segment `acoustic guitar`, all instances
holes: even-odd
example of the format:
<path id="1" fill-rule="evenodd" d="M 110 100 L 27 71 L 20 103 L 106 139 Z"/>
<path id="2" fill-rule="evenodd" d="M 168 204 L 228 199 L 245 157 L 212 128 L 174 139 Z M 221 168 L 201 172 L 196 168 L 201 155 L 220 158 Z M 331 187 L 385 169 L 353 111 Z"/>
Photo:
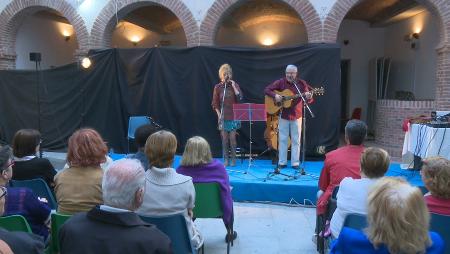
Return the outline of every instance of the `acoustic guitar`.
<path id="1" fill-rule="evenodd" d="M 268 114 L 276 114 L 283 106 L 283 108 L 287 108 L 291 107 L 292 103 L 292 99 L 293 100 L 300 97 L 300 96 L 301 95 L 293 93 L 290 89 L 286 89 L 282 91 L 275 91 L 275 93 L 280 95 L 282 96 L 282 100 L 280 103 L 276 103 L 274 99 L 274 98 L 271 97 L 266 95 L 265 97 L 265 101 L 266 111 Z M 322 87 L 318 88 L 313 88 L 313 89 L 309 91 L 315 95 L 323 95 L 324 93 L 324 89 L 325 88 Z M 305 96 L 305 93 L 302 93 L 303 96 Z"/>

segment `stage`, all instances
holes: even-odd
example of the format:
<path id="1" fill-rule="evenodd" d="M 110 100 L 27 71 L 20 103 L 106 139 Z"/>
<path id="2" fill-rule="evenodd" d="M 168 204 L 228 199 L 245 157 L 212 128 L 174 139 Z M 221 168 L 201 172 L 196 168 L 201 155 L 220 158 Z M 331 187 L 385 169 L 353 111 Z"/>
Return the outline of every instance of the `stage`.
<path id="1" fill-rule="evenodd" d="M 227 167 L 232 188 L 233 201 L 277 202 L 310 205 L 315 205 L 316 201 L 316 195 L 318 188 L 318 182 L 321 170 L 323 166 L 323 161 L 307 161 L 305 164 L 306 175 L 301 175 L 290 167 L 282 169 L 281 173 L 295 177 L 289 177 L 282 175 L 275 175 L 268 178 L 268 173 L 273 172 L 274 167 L 269 160 L 262 160 L 258 159 L 253 161 L 250 169 L 248 166 L 248 160 L 238 160 L 236 167 Z M 409 171 L 400 168 L 400 164 L 396 163 L 391 163 L 386 176 L 398 176 L 404 178 L 413 185 L 418 186 L 423 186 L 419 171 Z M 176 156 L 174 163 L 175 168 L 179 165 L 181 156 Z M 124 157 L 124 155 L 110 154 L 113 159 L 118 159 Z"/>

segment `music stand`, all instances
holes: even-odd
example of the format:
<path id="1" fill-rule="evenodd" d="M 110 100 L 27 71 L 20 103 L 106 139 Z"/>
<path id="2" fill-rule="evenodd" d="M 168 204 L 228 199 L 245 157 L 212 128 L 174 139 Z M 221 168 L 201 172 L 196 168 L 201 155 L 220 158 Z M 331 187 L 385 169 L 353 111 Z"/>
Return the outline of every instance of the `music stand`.
<path id="1" fill-rule="evenodd" d="M 240 121 L 249 121 L 249 162 L 247 170 L 242 173 L 247 174 L 249 169 L 252 165 L 252 125 L 254 121 L 267 121 L 266 109 L 264 104 L 247 103 L 243 103 L 239 104 L 233 104 L 233 120 Z"/>

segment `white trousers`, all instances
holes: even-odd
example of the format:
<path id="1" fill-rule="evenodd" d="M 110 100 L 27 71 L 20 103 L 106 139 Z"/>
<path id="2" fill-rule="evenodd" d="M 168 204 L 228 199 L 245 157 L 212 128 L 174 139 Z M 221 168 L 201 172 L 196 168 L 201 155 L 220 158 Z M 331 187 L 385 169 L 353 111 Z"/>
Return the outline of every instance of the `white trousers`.
<path id="1" fill-rule="evenodd" d="M 291 136 L 291 166 L 298 166 L 300 161 L 300 146 L 301 128 L 302 118 L 295 120 L 290 121 L 285 119 L 280 118 L 278 127 L 279 129 L 279 148 L 278 146 L 279 154 L 279 160 L 278 165 L 287 165 L 288 143 L 288 137 Z"/>

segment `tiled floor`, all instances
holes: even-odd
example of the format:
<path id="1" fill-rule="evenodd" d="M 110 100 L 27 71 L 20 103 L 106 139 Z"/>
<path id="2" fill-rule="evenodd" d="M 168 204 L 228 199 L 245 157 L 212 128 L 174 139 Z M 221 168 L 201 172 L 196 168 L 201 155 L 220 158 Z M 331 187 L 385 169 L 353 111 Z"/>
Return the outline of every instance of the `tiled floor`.
<path id="1" fill-rule="evenodd" d="M 314 243 L 311 241 L 314 230 L 315 220 L 315 208 L 291 207 L 280 205 L 249 203 L 234 203 L 235 215 L 235 229 L 238 233 L 238 237 L 231 249 L 230 253 L 237 254 L 263 253 L 265 254 L 316 253 Z M 197 219 L 196 223 L 205 238 L 205 253 L 209 254 L 226 253 L 226 244 L 224 240 L 226 232 L 224 225 L 220 219 Z"/>

